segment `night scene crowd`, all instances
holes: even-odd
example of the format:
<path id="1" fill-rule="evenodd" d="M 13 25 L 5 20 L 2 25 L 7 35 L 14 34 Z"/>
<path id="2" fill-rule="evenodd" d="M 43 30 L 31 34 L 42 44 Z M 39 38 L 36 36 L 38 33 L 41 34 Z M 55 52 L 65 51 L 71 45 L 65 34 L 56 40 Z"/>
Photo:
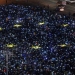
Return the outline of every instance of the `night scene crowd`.
<path id="1" fill-rule="evenodd" d="M 8 55 L 8 75 L 75 75 L 75 38 L 75 18 L 73 17 L 69 14 L 60 14 L 52 10 L 45 8 L 44 8 L 40 6 L 28 6 L 9 4 L 11 5 L 4 5 L 0 6 L 0 75 L 4 75 L 1 73 L 5 73 L 3 74 L 6 75 L 6 70 L 7 72 L 6 65 L 7 61 L 6 60 L 6 52 Z"/>

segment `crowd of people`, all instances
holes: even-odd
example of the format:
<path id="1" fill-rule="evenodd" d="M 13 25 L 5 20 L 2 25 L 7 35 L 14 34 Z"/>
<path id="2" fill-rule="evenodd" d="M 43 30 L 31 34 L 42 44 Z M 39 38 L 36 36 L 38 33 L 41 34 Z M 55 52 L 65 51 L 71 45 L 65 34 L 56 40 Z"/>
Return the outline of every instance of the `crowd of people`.
<path id="1" fill-rule="evenodd" d="M 11 75 L 74 75 L 75 65 L 75 41 L 75 18 L 74 18 L 69 14 L 60 14 L 56 12 L 49 9 L 38 6 L 28 6 L 9 4 L 11 5 L 4 5 L 0 6 L 0 70 L 2 71 L 6 74 L 7 69 L 6 68 L 6 53 L 8 52 L 9 57 L 8 58 L 8 74 Z M 7 47 L 7 44 L 11 44 L 15 46 L 12 49 L 12 46 Z"/>

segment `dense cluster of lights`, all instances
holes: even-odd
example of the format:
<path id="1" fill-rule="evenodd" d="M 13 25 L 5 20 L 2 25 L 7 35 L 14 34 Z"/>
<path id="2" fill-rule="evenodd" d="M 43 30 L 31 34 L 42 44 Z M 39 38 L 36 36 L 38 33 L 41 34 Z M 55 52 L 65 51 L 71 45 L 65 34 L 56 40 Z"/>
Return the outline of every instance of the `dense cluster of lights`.
<path id="1" fill-rule="evenodd" d="M 54 13 L 54 12 L 44 8 L 37 6 L 36 7 L 32 6 L 26 6 L 16 5 L 10 4 L 12 5 L 0 6 L 0 50 L 0 67 L 3 67 L 5 64 L 5 53 L 8 49 L 10 55 L 9 57 L 9 73 L 12 75 L 15 73 L 15 75 L 20 74 L 20 73 L 24 75 L 25 73 L 26 75 L 31 74 L 29 75 L 33 74 L 42 75 L 40 74 L 47 75 L 66 75 L 70 73 L 73 75 L 75 67 L 75 41 L 75 19 L 71 17 L 68 15 Z M 14 55 L 11 56 L 11 54 L 12 54 Z"/>

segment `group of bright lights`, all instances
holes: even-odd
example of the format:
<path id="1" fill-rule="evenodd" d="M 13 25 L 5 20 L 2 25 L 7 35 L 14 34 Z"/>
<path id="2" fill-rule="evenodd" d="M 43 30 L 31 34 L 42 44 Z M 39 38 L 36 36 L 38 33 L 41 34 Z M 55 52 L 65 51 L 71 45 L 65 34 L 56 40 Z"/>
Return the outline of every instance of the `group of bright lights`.
<path id="1" fill-rule="evenodd" d="M 6 47 L 11 48 L 15 47 L 17 45 L 11 44 L 6 44 Z"/>
<path id="2" fill-rule="evenodd" d="M 75 63 L 75 41 L 75 20 L 74 18 L 70 18 L 67 16 L 63 14 L 63 15 L 56 13 L 51 13 L 54 11 L 50 11 L 44 8 L 44 9 L 38 6 L 39 7 L 30 6 L 26 6 L 26 7 L 19 5 L 5 5 L 7 6 L 0 7 L 0 50 L 0 65 L 5 65 L 5 58 L 4 54 L 1 52 L 8 50 L 8 52 L 12 53 L 14 56 L 9 57 L 9 71 L 11 75 L 13 73 L 11 72 L 18 69 L 19 71 L 23 70 L 23 75 L 25 74 L 28 75 L 32 70 L 32 74 L 29 75 L 35 75 L 38 73 L 34 74 L 33 73 L 38 71 L 39 74 L 37 75 L 44 75 L 39 72 L 41 72 L 45 70 L 46 72 L 47 73 L 50 71 L 54 74 L 53 72 L 57 72 L 56 75 L 62 75 L 62 74 L 57 74 L 60 73 L 62 70 L 62 72 L 69 71 L 74 68 L 74 64 L 73 67 L 72 64 Z M 50 75 L 51 74 L 44 74 L 46 75 Z M 9 8 L 9 12 L 8 10 L 7 8 Z M 71 66 L 72 66 L 72 68 L 70 68 Z M 68 69 L 67 71 L 66 68 Z M 15 73 L 17 72 L 16 70 Z M 5 10 L 6 12 L 4 12 Z M 7 12 L 7 14 L 5 13 Z M 70 67 L 68 68 L 66 67 Z M 63 74 L 64 75 L 65 75 L 64 73 Z"/>

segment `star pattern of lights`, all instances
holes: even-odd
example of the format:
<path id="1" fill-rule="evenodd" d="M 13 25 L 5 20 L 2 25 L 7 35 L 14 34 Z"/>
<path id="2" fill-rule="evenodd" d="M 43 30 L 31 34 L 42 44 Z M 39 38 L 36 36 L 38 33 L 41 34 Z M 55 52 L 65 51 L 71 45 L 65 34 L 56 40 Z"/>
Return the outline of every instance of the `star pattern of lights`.
<path id="1" fill-rule="evenodd" d="M 74 74 L 75 66 L 75 30 L 75 19 L 72 17 L 68 15 L 63 14 L 59 14 L 48 9 L 40 7 L 41 6 L 29 6 L 17 5 L 9 4 L 11 5 L 6 5 L 0 6 L 0 67 L 4 67 L 5 65 L 5 54 L 8 49 L 9 59 L 9 74 L 14 75 L 12 74 L 19 75 L 21 72 L 21 75 L 23 74 L 30 75 L 65 75 L 69 74 L 73 75 Z"/>

